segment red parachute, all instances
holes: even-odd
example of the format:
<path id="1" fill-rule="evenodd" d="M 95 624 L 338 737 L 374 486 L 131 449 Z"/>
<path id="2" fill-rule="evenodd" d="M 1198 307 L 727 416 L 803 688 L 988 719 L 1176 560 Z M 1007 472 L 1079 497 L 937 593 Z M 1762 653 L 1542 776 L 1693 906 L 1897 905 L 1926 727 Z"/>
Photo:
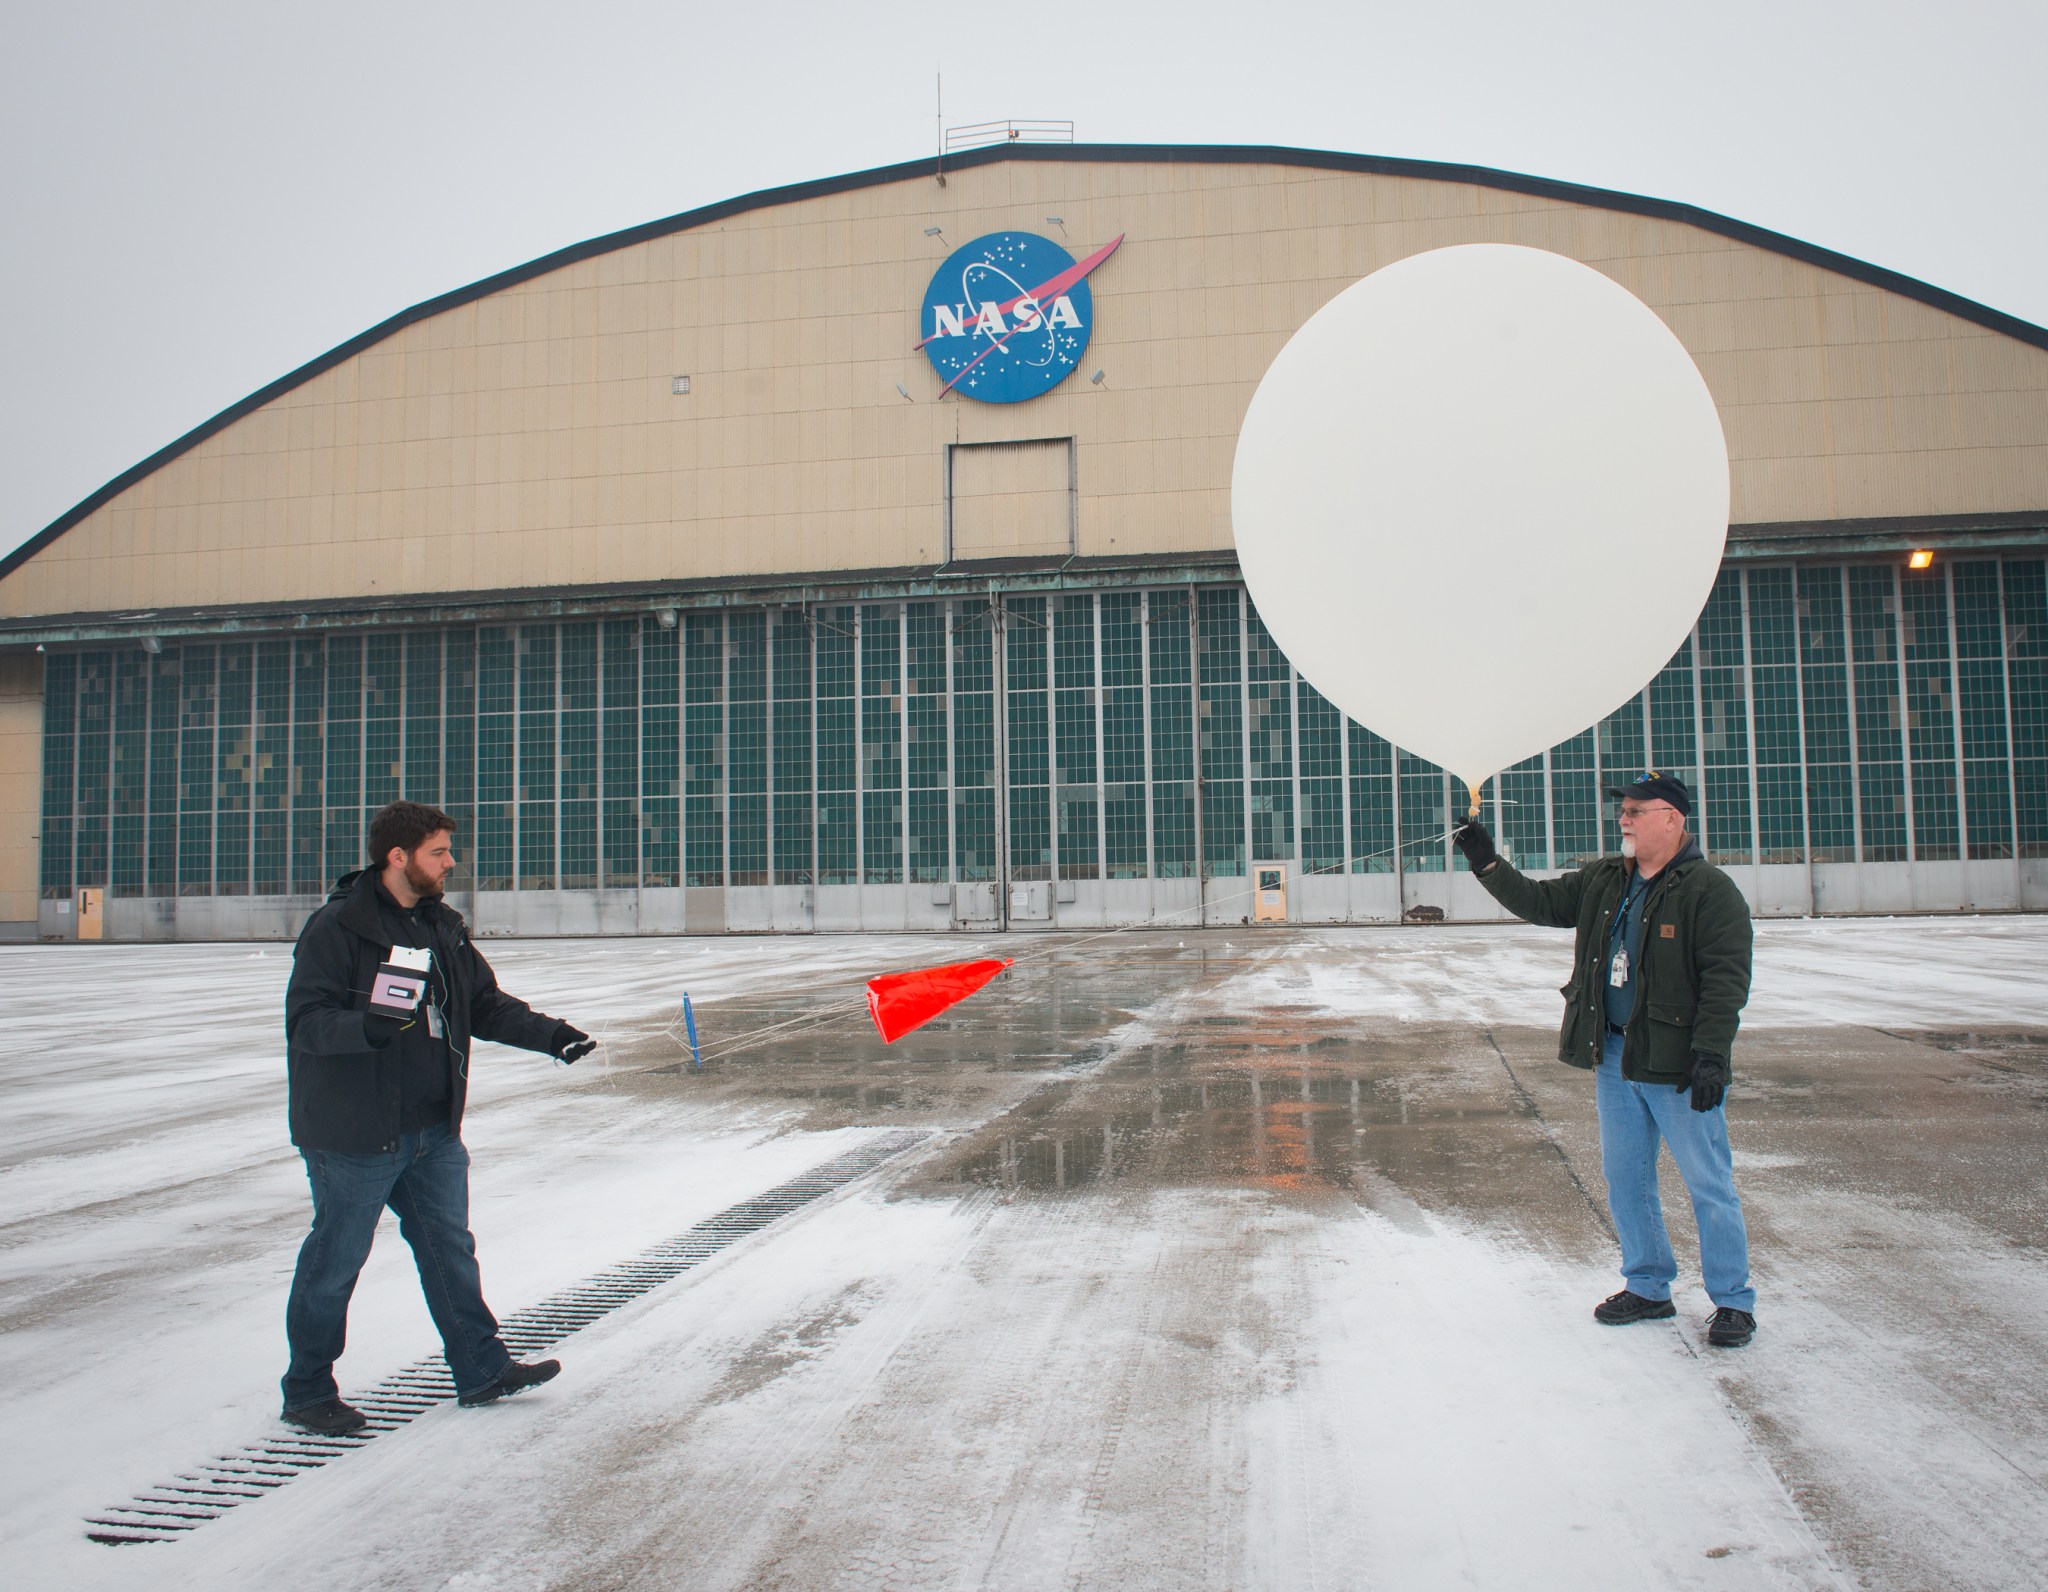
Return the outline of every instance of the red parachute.
<path id="1" fill-rule="evenodd" d="M 987 959 L 883 975 L 867 982 L 868 1008 L 882 1040 L 890 1044 L 979 990 L 1002 971 L 1013 965 L 1014 959 Z"/>

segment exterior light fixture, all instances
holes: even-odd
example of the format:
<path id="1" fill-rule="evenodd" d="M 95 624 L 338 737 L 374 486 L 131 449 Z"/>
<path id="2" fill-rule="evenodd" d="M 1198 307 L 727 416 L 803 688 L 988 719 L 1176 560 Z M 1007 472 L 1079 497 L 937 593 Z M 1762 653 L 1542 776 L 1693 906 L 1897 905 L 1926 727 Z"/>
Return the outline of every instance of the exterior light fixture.
<path id="1" fill-rule="evenodd" d="M 1910 552 L 1908 560 L 1908 568 L 1915 571 L 1927 570 L 1933 566 L 1935 553 L 1929 549 L 1915 549 Z"/>
<path id="2" fill-rule="evenodd" d="M 942 228 L 938 226 L 931 226 L 924 229 L 923 235 L 927 237 L 934 237 L 939 238 L 943 243 L 944 239 Z"/>
<path id="3" fill-rule="evenodd" d="M 680 396 L 689 395 L 691 391 L 691 377 L 686 374 L 672 375 L 671 391 L 673 395 Z"/>
<path id="4" fill-rule="evenodd" d="M 1102 384 L 1105 378 L 1105 370 L 1098 368 L 1088 378 L 1091 384 L 1098 386 Z"/>
<path id="5" fill-rule="evenodd" d="M 140 642 L 141 650 L 150 655 L 159 655 L 162 651 L 161 639 L 154 635 L 145 635 Z"/>
<path id="6" fill-rule="evenodd" d="M 672 607 L 665 607 L 656 611 L 656 617 L 661 627 L 666 630 L 674 630 L 678 622 L 678 611 Z"/>
<path id="7" fill-rule="evenodd" d="M 1054 215 L 1047 215 L 1044 220 L 1049 224 L 1059 227 L 1064 236 L 1066 231 L 1063 217 Z"/>
<path id="8" fill-rule="evenodd" d="M 895 389 L 902 398 L 907 402 L 913 401 L 906 387 L 903 383 L 899 382 L 895 385 Z"/>

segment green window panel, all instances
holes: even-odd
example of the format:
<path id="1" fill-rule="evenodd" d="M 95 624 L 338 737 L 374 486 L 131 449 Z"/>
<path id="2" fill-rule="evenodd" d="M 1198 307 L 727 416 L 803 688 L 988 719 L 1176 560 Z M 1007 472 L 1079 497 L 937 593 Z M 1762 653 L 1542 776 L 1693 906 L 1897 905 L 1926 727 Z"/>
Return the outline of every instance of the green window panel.
<path id="1" fill-rule="evenodd" d="M 911 696 L 944 697 L 948 690 L 948 606 L 937 602 L 910 602 L 903 609 L 907 690 Z"/>
<path id="2" fill-rule="evenodd" d="M 254 758 L 251 776 L 253 893 L 260 896 L 284 895 L 289 889 L 289 823 L 290 817 L 292 669 L 291 644 L 287 639 L 261 642 L 255 647 Z"/>
<path id="3" fill-rule="evenodd" d="M 471 862 L 476 828 L 476 704 L 477 672 L 475 631 L 465 627 L 448 631 L 443 638 L 443 684 L 444 718 L 441 740 L 441 806 L 458 822 L 457 856 Z"/>
<path id="4" fill-rule="evenodd" d="M 1853 566 L 1848 569 L 1848 613 L 1855 731 L 1858 745 L 1856 768 L 1858 805 L 1862 819 L 1862 856 L 1865 861 L 1904 861 L 1909 856 L 1904 787 L 1904 714 L 1902 705 L 1895 574 L 1891 566 Z"/>
<path id="5" fill-rule="evenodd" d="M 606 620 L 601 630 L 600 807 L 601 884 L 608 889 L 630 889 L 640 884 L 639 740 L 641 724 L 639 622 L 631 620 Z"/>
<path id="6" fill-rule="evenodd" d="M 962 789 L 994 787 L 995 779 L 995 727 L 993 685 L 993 620 L 986 604 L 960 604 L 956 610 L 952 634 L 954 678 L 952 735 L 953 785 Z"/>
<path id="7" fill-rule="evenodd" d="M 1544 868 L 1550 866 L 1545 788 L 1544 757 L 1540 753 L 1505 770 L 1495 783 L 1496 834 L 1518 868 Z M 1464 858 L 1459 854 L 1455 866 L 1466 869 Z"/>
<path id="8" fill-rule="evenodd" d="M 1300 862 L 1304 873 L 1342 874 L 1345 860 L 1345 803 L 1342 777 L 1303 778 L 1301 794 Z"/>
<path id="9" fill-rule="evenodd" d="M 1184 592 L 1154 592 L 1148 598 L 1150 627 L 1149 660 L 1150 681 L 1154 687 L 1187 686 L 1193 683 L 1193 659 L 1189 601 Z"/>
<path id="10" fill-rule="evenodd" d="M 1293 782 L 1276 780 L 1253 780 L 1249 786 L 1250 854 L 1255 861 L 1290 860 L 1295 854 Z"/>
<path id="11" fill-rule="evenodd" d="M 1605 800 L 1595 773 L 1595 731 L 1589 729 L 1550 750 L 1552 829 L 1555 847 L 1552 866 L 1567 868 L 1581 865 L 1600 855 L 1599 822 Z"/>
<path id="12" fill-rule="evenodd" d="M 1009 598 L 1004 633 L 1007 690 L 1006 729 L 1010 787 L 1008 805 L 1011 876 L 1023 880 L 1051 879 L 1053 833 L 1050 674 L 1051 656 L 1048 603 L 1042 596 Z"/>
<path id="13" fill-rule="evenodd" d="M 950 877 L 948 818 L 950 794 L 943 786 L 911 790 L 908 797 L 909 835 L 907 861 L 908 877 L 912 883 L 948 881 Z"/>
<path id="14" fill-rule="evenodd" d="M 1147 798 L 1145 782 L 1139 780 L 1106 784 L 1103 789 L 1103 843 L 1105 876 L 1114 879 L 1137 879 L 1147 877 Z"/>
<path id="15" fill-rule="evenodd" d="M 1974 858 L 2011 858 L 2014 854 L 2013 813 L 2006 772 L 2011 747 L 2006 710 L 2006 666 L 1999 565 L 1995 560 L 1957 563 L 1951 569 L 1956 639 L 1956 686 L 1964 770 L 1968 853 Z"/>
<path id="16" fill-rule="evenodd" d="M 1100 872 L 1099 787 L 1092 785 L 1064 784 L 1057 788 L 1057 877 L 1069 880 L 1094 880 Z"/>
<path id="17" fill-rule="evenodd" d="M 97 649 L 80 656 L 77 689 L 77 767 L 73 814 L 75 824 L 73 878 L 75 887 L 105 889 L 109 874 L 110 820 L 113 701 L 113 654 Z"/>
<path id="18" fill-rule="evenodd" d="M 862 827 L 862 878 L 866 883 L 891 884 L 903 882 L 904 777 L 902 735 L 902 637 L 900 611 L 894 604 L 872 604 L 862 607 L 859 634 Z"/>
<path id="19" fill-rule="evenodd" d="M 677 631 L 648 617 L 641 629 L 641 835 L 643 882 L 649 888 L 673 888 L 681 883 L 680 756 L 680 644 Z"/>
<path id="20" fill-rule="evenodd" d="M 557 739 L 559 703 L 557 634 L 553 625 L 523 625 L 518 631 L 517 878 L 521 890 L 553 890 L 557 884 Z"/>
<path id="21" fill-rule="evenodd" d="M 247 895 L 250 889 L 251 787 L 253 756 L 253 647 L 246 642 L 221 646 L 218 663 L 214 861 L 214 892 L 221 895 Z"/>
<path id="22" fill-rule="evenodd" d="M 185 897 L 211 894 L 213 871 L 213 796 L 215 781 L 215 717 L 218 683 L 218 647 L 211 645 L 195 645 L 184 648 L 179 719 L 179 791 L 178 892 Z"/>
<path id="23" fill-rule="evenodd" d="M 2048 563 L 2040 559 L 2006 560 L 2002 570 L 2007 680 L 2011 709 L 2011 740 L 2014 776 L 2014 823 L 2019 854 L 2023 857 L 2048 856 Z"/>
<path id="24" fill-rule="evenodd" d="M 146 876 L 148 801 L 149 654 L 124 652 L 116 656 L 113 711 L 112 764 L 110 779 L 111 841 L 109 889 L 116 896 L 133 897 L 142 895 Z"/>
<path id="25" fill-rule="evenodd" d="M 294 893 L 310 894 L 322 891 L 329 883 L 324 854 L 325 644 L 318 638 L 300 638 L 292 644 L 292 822 L 290 862 L 291 887 Z"/>
<path id="26" fill-rule="evenodd" d="M 560 738 L 558 784 L 559 814 L 559 882 L 563 889 L 594 889 L 598 882 L 599 701 L 600 689 L 598 625 L 591 622 L 563 624 L 559 637 Z"/>
<path id="27" fill-rule="evenodd" d="M 1103 692 L 1103 752 L 1102 775 L 1104 781 L 1118 783 L 1143 783 L 1146 777 L 1145 705 L 1142 687 L 1106 687 Z"/>
<path id="28" fill-rule="evenodd" d="M 1202 792 L 1203 864 L 1206 877 L 1243 877 L 1248 870 L 1245 854 L 1246 822 L 1244 783 L 1239 780 L 1204 781 Z"/>
<path id="29" fill-rule="evenodd" d="M 1202 778 L 1206 781 L 1242 780 L 1244 772 L 1244 692 L 1239 595 L 1235 590 L 1201 590 L 1197 614 L 1197 664 L 1199 676 Z M 1235 854 L 1242 857 L 1241 839 Z"/>
<path id="30" fill-rule="evenodd" d="M 962 881 L 989 881 L 997 877 L 997 855 L 994 788 L 990 787 L 956 788 L 954 792 L 954 835 L 955 877 Z"/>
<path id="31" fill-rule="evenodd" d="M 1699 783 L 1698 729 L 1694 705 L 1693 644 L 1689 636 L 1666 666 L 1656 675 L 1647 691 L 1650 714 L 1650 746 L 1647 766 L 1674 773 L 1691 785 Z"/>
<path id="32" fill-rule="evenodd" d="M 1602 793 L 1650 767 L 1646 757 L 1643 699 L 1639 696 L 1629 700 L 1596 725 Z M 1600 802 L 1600 849 L 1604 852 L 1616 851 L 1619 845 L 1619 833 L 1615 825 L 1615 803 L 1606 799 Z M 1469 808 L 1469 792 L 1464 807 L 1457 810 L 1462 813 Z M 1453 789 L 1454 798 L 1461 793 Z"/>
<path id="33" fill-rule="evenodd" d="M 363 649 L 360 637 L 331 635 L 327 640 L 324 793 L 326 801 L 326 877 L 331 880 L 362 865 L 366 848 L 362 822 Z"/>
<path id="34" fill-rule="evenodd" d="M 477 633 L 476 821 L 472 844 L 473 879 L 480 890 L 510 890 L 515 880 L 515 821 L 517 809 L 517 662 L 516 637 L 508 627 L 482 627 Z"/>
<path id="35" fill-rule="evenodd" d="M 161 898 L 175 895 L 177 881 L 179 714 L 182 697 L 182 648 L 167 648 L 152 661 L 149 712 L 149 804 L 146 888 L 148 896 Z"/>
<path id="36" fill-rule="evenodd" d="M 852 791 L 821 791 L 817 795 L 818 852 L 818 882 L 827 885 L 844 885 L 858 883 L 858 822 L 857 793 Z"/>
<path id="37" fill-rule="evenodd" d="M 1802 756 L 1797 612 L 1792 569 L 1785 567 L 1747 572 L 1751 670 L 1752 742 L 1756 768 L 1756 841 L 1758 858 L 1765 863 L 1796 863 L 1805 860 L 1805 801 L 1800 766 Z"/>
<path id="38" fill-rule="evenodd" d="M 76 654 L 57 653 L 46 656 L 44 675 L 41 820 L 39 825 L 41 894 L 44 899 L 69 899 L 74 889 L 74 813 L 76 769 L 76 728 L 79 660 Z"/>
<path id="39" fill-rule="evenodd" d="M 403 788 L 402 728 L 404 697 L 404 638 L 402 634 L 373 634 L 365 644 L 363 715 L 363 822 L 366 830 L 368 817 L 378 809 L 406 794 Z"/>
<path id="40" fill-rule="evenodd" d="M 683 883 L 693 887 L 715 887 L 726 883 L 725 829 L 726 825 L 727 686 L 724 614 L 694 613 L 682 615 L 683 717 Z"/>
<path id="41" fill-rule="evenodd" d="M 1447 834 L 1453 818 L 1454 783 L 1440 766 L 1402 750 L 1399 755 L 1399 815 L 1402 871 L 1409 873 L 1432 873 L 1446 871 L 1448 848 Z M 1461 819 L 1470 801 L 1462 790 L 1456 792 L 1456 815 Z"/>
<path id="42" fill-rule="evenodd" d="M 1296 685 L 1298 699 L 1300 772 L 1303 778 L 1341 778 L 1343 773 L 1343 717 L 1333 705 L 1304 680 Z"/>
<path id="43" fill-rule="evenodd" d="M 1247 706 L 1250 776 L 1256 781 L 1292 780 L 1294 768 L 1292 710 L 1293 670 L 1272 639 L 1248 598 L 1245 604 Z M 1254 851 L 1261 859 L 1269 856 L 1254 843 Z"/>
<path id="44" fill-rule="evenodd" d="M 1192 782 L 1195 772 L 1195 706 L 1192 687 L 1186 684 L 1155 684 L 1151 688 L 1151 774 L 1154 782 Z"/>
<path id="45" fill-rule="evenodd" d="M 1817 862 L 1844 862 L 1856 860 L 1856 837 L 1848 639 L 1842 573 L 1838 566 L 1821 566 L 1797 571 L 1797 610 L 1801 656 L 1806 768 L 1806 818 L 1812 857 Z"/>
<path id="46" fill-rule="evenodd" d="M 1940 568 L 1902 578 L 1900 620 L 1905 662 L 1905 692 L 1913 806 L 1914 854 L 1919 860 L 1948 860 L 1960 857 L 1960 824 L 1946 569 Z"/>
<path id="47" fill-rule="evenodd" d="M 443 634 L 438 630 L 417 630 L 404 636 L 403 793 L 408 800 L 442 806 Z"/>
<path id="48" fill-rule="evenodd" d="M 1350 869 L 1358 873 L 1393 873 L 1396 868 L 1396 846 L 1392 748 L 1387 741 L 1352 721 L 1345 720 L 1350 750 Z"/>
<path id="49" fill-rule="evenodd" d="M 729 614 L 727 631 L 728 753 L 728 881 L 735 885 L 759 886 L 768 884 L 768 644 L 766 611 L 750 608 Z"/>
<path id="50" fill-rule="evenodd" d="M 1155 779 L 1152 790 L 1154 878 L 1190 878 L 1195 876 L 1195 804 L 1192 784 L 1187 781 L 1160 781 Z"/>
<path id="51" fill-rule="evenodd" d="M 1745 651 L 1740 571 L 1724 570 L 1716 581 L 1696 629 L 1701 718 L 1700 739 L 1703 768 L 1698 807 L 1699 830 L 1709 856 L 1720 862 L 1745 863 L 1753 860 L 1749 778 L 1750 744 L 1745 682 Z"/>
<path id="52" fill-rule="evenodd" d="M 1099 617 L 1101 656 L 1100 685 L 1106 688 L 1138 688 L 1144 684 L 1144 657 L 1143 594 L 1136 592 L 1104 592 L 1099 595 Z"/>
<path id="53" fill-rule="evenodd" d="M 812 776 L 811 636 L 808 617 L 802 610 L 782 609 L 776 617 L 772 639 L 774 842 L 776 883 L 805 884 L 812 882 L 815 864 Z"/>

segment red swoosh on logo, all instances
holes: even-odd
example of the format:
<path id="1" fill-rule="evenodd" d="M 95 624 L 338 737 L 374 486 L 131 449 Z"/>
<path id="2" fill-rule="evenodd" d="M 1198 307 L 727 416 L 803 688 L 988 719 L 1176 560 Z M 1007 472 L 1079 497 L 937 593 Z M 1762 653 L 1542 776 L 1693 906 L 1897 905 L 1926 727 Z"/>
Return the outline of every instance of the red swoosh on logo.
<path id="1" fill-rule="evenodd" d="M 1085 278 L 1117 250 L 1127 234 L 1120 234 L 1105 246 L 1038 287 L 1027 291 L 998 306 L 999 313 L 1009 314 L 1027 297 L 1039 301 L 1057 297 Z M 1015 329 L 995 341 L 955 374 L 941 389 L 941 397 L 984 359 L 1008 342 L 1017 333 Z M 936 337 L 936 333 L 922 339 L 914 346 L 921 349 Z"/>

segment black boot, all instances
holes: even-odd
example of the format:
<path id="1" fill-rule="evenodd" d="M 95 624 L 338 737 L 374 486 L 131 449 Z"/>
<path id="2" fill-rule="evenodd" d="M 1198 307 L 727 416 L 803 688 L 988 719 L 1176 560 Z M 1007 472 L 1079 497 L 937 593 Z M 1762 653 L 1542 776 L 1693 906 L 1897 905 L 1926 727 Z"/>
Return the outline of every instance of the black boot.
<path id="1" fill-rule="evenodd" d="M 1593 1313 L 1596 1321 L 1608 1325 L 1630 1324 L 1641 1321 L 1667 1319 L 1676 1316 L 1675 1306 L 1671 1300 L 1651 1300 L 1625 1289 L 1609 1297 L 1596 1306 Z"/>
<path id="2" fill-rule="evenodd" d="M 460 1395 L 457 1403 L 464 1407 L 477 1407 L 548 1381 L 560 1372 L 559 1360 L 550 1359 L 529 1364 L 512 1361 L 496 1381 L 474 1392 Z"/>
<path id="3" fill-rule="evenodd" d="M 1728 1307 L 1718 1307 L 1708 1324 L 1708 1340 L 1711 1345 L 1719 1347 L 1740 1347 L 1750 1342 L 1756 1330 L 1756 1323 L 1753 1314 Z"/>
<path id="4" fill-rule="evenodd" d="M 296 1409 L 284 1409 L 282 1419 L 288 1424 L 311 1433 L 328 1436 L 348 1435 L 366 1426 L 366 1417 L 358 1410 L 336 1397 Z"/>

